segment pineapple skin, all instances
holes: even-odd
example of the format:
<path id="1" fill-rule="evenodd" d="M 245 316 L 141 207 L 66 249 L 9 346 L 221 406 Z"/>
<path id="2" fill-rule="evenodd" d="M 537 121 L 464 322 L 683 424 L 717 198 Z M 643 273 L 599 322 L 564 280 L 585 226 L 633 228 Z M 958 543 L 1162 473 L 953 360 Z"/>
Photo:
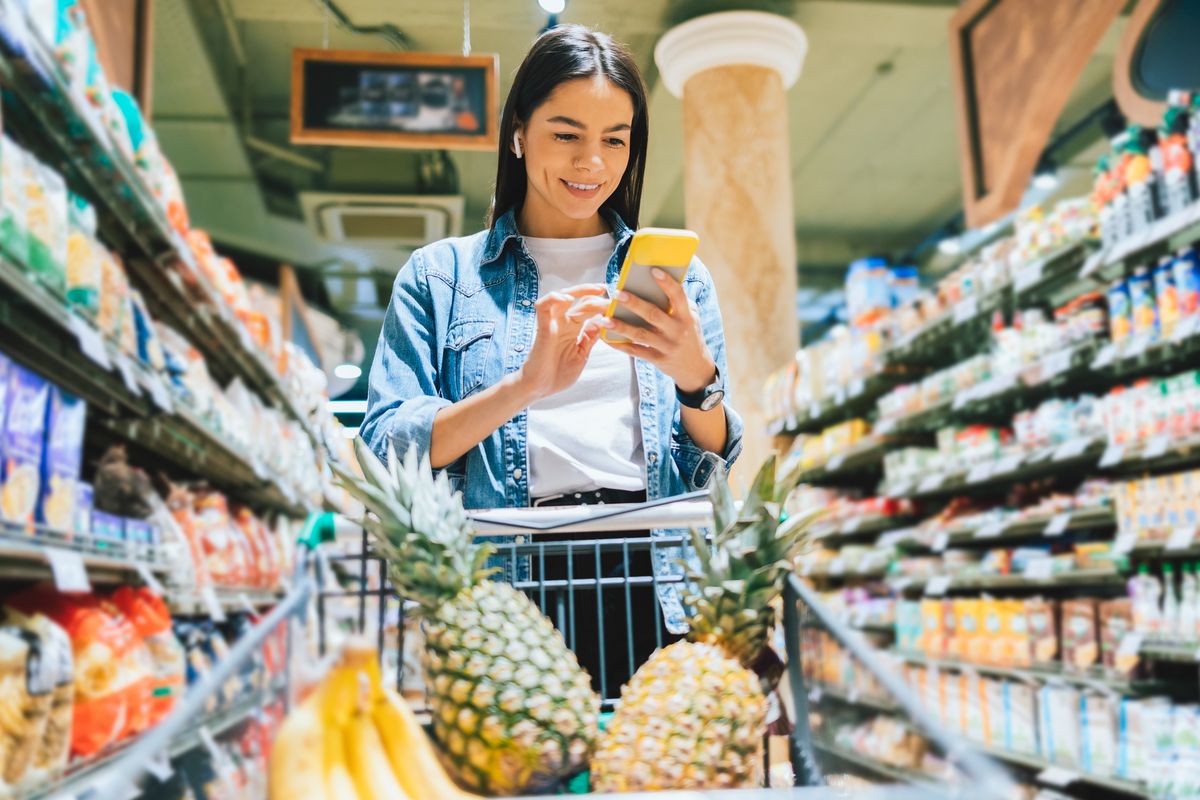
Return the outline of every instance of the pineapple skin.
<path id="1" fill-rule="evenodd" d="M 764 730 L 768 704 L 757 676 L 715 644 L 681 641 L 655 652 L 622 690 L 621 703 L 596 751 L 591 764 L 592 788 L 598 792 L 650 791 L 676 789 L 753 788 L 761 783 L 760 739 Z"/>
<path id="2" fill-rule="evenodd" d="M 591 688 L 591 681 L 559 633 L 528 597 L 505 583 L 483 582 L 465 589 L 424 620 L 426 643 L 424 666 L 433 714 L 433 730 L 445 765 L 465 788 L 487 795 L 512 795 L 544 790 L 587 767 L 597 738 L 600 701 Z"/>

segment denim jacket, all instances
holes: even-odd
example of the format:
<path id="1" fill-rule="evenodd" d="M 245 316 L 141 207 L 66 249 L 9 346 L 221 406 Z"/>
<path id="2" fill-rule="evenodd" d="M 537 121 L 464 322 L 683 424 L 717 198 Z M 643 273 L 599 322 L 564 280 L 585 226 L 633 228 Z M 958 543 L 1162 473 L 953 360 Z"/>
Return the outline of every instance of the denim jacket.
<path id="1" fill-rule="evenodd" d="M 416 250 L 397 276 L 370 372 L 367 412 L 360 433 L 380 459 L 386 459 L 389 439 L 398 455 L 415 445 L 421 456 L 429 451 L 434 417 L 438 411 L 496 383 L 522 366 L 535 337 L 539 273 L 517 230 L 512 210 L 498 219 L 492 229 L 467 237 L 446 239 Z M 639 412 L 646 461 L 647 497 L 652 500 L 704 488 L 718 464 L 730 465 L 741 451 L 743 423 L 726 402 L 727 443 L 723 453 L 706 452 L 696 445 L 683 426 L 674 382 L 649 363 L 638 358 L 635 368 L 640 397 Z M 445 470 L 469 509 L 528 507 L 527 414 L 523 410 Z M 728 375 L 722 322 L 711 275 L 694 257 L 684 282 L 685 293 L 699 306 L 703 335 L 722 375 Z M 604 210 L 617 242 L 605 279 L 612 294 L 632 233 L 617 214 Z M 687 629 L 676 584 L 658 585 L 668 628 L 677 633 Z M 660 575 L 679 575 L 678 550 L 656 547 L 655 570 Z M 654 535 L 677 535 L 687 532 L 657 530 Z"/>

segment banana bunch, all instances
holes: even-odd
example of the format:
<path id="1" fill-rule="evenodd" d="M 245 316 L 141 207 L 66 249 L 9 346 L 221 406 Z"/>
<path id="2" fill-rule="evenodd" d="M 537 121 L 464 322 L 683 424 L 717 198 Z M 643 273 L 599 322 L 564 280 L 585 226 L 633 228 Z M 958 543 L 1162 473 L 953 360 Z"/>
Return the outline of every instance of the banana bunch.
<path id="1" fill-rule="evenodd" d="M 315 691 L 287 716 L 276 737 L 269 762 L 269 800 L 469 800 L 479 797 L 457 787 L 443 769 L 432 744 L 409 707 L 398 694 L 382 685 L 376 650 L 368 644 L 354 640 L 345 645 L 330 672 Z"/>

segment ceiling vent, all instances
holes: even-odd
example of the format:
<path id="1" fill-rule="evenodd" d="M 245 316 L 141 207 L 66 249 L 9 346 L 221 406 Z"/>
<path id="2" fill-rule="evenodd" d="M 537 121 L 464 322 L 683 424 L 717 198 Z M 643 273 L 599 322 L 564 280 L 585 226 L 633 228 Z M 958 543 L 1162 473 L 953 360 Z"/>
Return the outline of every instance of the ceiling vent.
<path id="1" fill-rule="evenodd" d="M 301 192 L 300 199 L 306 221 L 319 237 L 328 241 L 367 246 L 418 247 L 443 238 L 461 235 L 465 199 L 460 195 L 365 195 Z"/>

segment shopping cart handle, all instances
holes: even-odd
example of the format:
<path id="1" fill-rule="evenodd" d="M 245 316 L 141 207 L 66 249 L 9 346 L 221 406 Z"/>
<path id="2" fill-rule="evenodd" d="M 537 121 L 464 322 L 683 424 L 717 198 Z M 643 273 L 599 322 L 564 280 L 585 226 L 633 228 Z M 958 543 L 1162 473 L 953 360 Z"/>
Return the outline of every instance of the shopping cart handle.
<path id="1" fill-rule="evenodd" d="M 315 551 L 319 544 L 334 541 L 335 537 L 335 515 L 329 511 L 320 513 L 309 513 L 298 539 L 299 544 L 306 546 Z"/>
<path id="2" fill-rule="evenodd" d="M 557 532 L 610 532 L 653 529 L 707 528 L 712 526 L 713 511 L 707 490 L 640 503 L 478 510 L 469 512 L 479 535 Z"/>

